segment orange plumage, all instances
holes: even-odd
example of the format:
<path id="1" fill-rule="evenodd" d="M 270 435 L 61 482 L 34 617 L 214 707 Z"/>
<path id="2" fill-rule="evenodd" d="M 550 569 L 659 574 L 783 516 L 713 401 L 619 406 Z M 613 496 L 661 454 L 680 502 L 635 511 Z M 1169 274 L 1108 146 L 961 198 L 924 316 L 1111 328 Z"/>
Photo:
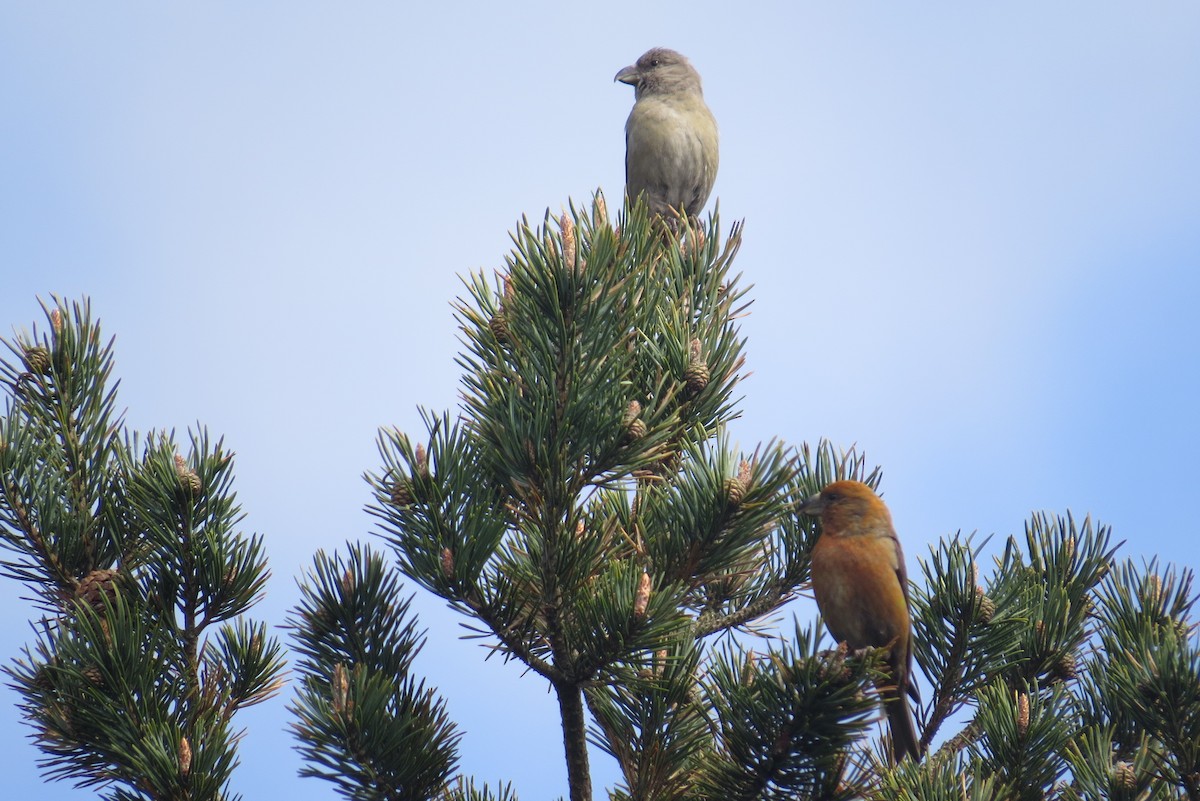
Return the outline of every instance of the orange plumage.
<path id="1" fill-rule="evenodd" d="M 905 756 L 919 759 L 920 747 L 914 721 L 905 696 L 912 680 L 911 624 L 907 574 L 902 551 L 888 509 L 867 484 L 843 479 L 830 484 L 800 507 L 806 513 L 821 516 L 822 531 L 812 553 L 812 584 L 818 606 L 833 637 L 856 651 L 868 647 L 889 648 L 887 663 L 889 678 L 880 688 L 891 734 L 893 757 L 898 763 Z"/>

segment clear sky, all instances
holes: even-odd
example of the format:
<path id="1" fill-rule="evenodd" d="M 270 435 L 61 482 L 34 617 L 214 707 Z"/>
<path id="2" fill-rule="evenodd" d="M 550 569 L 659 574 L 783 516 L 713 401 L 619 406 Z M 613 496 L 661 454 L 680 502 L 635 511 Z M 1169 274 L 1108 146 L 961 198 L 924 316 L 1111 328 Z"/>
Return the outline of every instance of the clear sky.
<path id="1" fill-rule="evenodd" d="M 1200 322 L 1200 8 L 1195 3 L 813 4 L 650 3 L 448 4 L 261 2 L 63 4 L 0 3 L 0 327 L 6 336 L 42 316 L 35 298 L 88 296 L 116 346 L 121 405 L 137 430 L 205 425 L 234 451 L 247 531 L 263 533 L 275 578 L 255 615 L 277 625 L 297 599 L 295 579 L 316 551 L 372 533 L 362 472 L 379 467 L 373 438 L 380 425 L 420 432 L 416 407 L 452 408 L 459 388 L 450 300 L 464 293 L 458 275 L 503 264 L 514 222 L 604 190 L 613 209 L 623 188 L 623 124 L 634 96 L 611 77 L 652 45 L 671 46 L 692 58 L 721 129 L 721 166 L 714 191 L 725 222 L 747 221 L 737 266 L 754 285 L 743 415 L 731 433 L 747 450 L 765 439 L 856 444 L 885 469 L 883 485 L 915 577 L 929 543 L 956 531 L 1019 535 L 1031 510 L 1088 514 L 1113 527 L 1125 555 L 1198 567 L 1194 466 L 1200 447 Z M 426 595 L 416 599 L 430 642 L 418 663 L 464 729 L 461 769 L 483 781 L 512 780 L 523 799 L 550 799 L 567 790 L 554 699 L 539 682 L 461 640 L 457 617 Z M 329 784 L 299 779 L 284 707 L 291 692 L 240 717 L 248 732 L 233 787 L 247 798 L 332 799 Z M 0 755 L 8 798 L 90 799 L 64 783 L 42 788 L 11 689 L 0 688 Z M 23 587 L 0 581 L 0 658 L 8 660 L 32 637 Z M 615 778 L 608 758 L 593 754 L 598 783 Z"/>

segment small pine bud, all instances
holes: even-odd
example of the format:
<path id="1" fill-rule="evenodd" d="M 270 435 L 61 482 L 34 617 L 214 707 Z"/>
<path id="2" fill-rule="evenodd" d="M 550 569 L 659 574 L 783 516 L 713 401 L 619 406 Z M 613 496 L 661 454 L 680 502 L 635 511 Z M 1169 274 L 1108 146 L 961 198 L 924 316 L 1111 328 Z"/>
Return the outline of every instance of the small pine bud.
<path id="1" fill-rule="evenodd" d="M 414 476 L 422 478 L 428 478 L 430 474 L 429 470 L 427 453 L 423 444 L 417 444 L 415 449 L 414 468 Z"/>
<path id="2" fill-rule="evenodd" d="M 1161 604 L 1163 595 L 1161 578 L 1156 574 L 1150 574 L 1147 578 L 1143 586 L 1143 591 L 1144 607 L 1152 609 L 1157 609 Z"/>
<path id="3" fill-rule="evenodd" d="M 344 573 L 341 582 L 342 594 L 348 596 L 353 592 L 355 585 L 355 577 L 352 571 L 348 568 Z"/>
<path id="4" fill-rule="evenodd" d="M 605 200 L 603 195 L 598 193 L 593 206 L 593 223 L 597 228 L 608 224 L 608 214 Z"/>
<path id="5" fill-rule="evenodd" d="M 847 663 L 847 657 L 849 653 L 849 646 L 844 642 L 839 642 L 836 648 L 823 654 L 823 659 L 820 665 L 818 674 L 821 679 L 835 683 L 839 687 L 847 684 L 851 678 L 851 670 Z"/>
<path id="6" fill-rule="evenodd" d="M 196 472 L 189 467 L 185 458 L 179 454 L 174 454 L 174 460 L 175 472 L 181 489 L 188 495 L 193 497 L 199 494 L 202 488 L 202 483 L 200 478 Z"/>
<path id="7" fill-rule="evenodd" d="M 633 422 L 639 418 L 642 408 L 640 403 L 636 400 L 631 400 L 627 406 L 622 419 L 622 423 L 623 427 L 628 428 Z"/>
<path id="8" fill-rule="evenodd" d="M 441 569 L 445 578 L 450 579 L 454 577 L 455 571 L 455 565 L 452 551 L 447 547 L 443 547 L 441 554 Z"/>
<path id="9" fill-rule="evenodd" d="M 1027 735 L 1030 722 L 1030 705 L 1028 693 L 1021 692 L 1018 696 L 1017 701 L 1017 706 L 1016 727 L 1018 736 L 1023 739 Z"/>
<path id="10" fill-rule="evenodd" d="M 576 524 L 575 531 L 575 537 L 578 542 L 583 539 L 586 530 L 585 525 L 583 520 L 578 520 Z"/>
<path id="11" fill-rule="evenodd" d="M 1113 789 L 1122 794 L 1129 793 L 1137 789 L 1137 775 L 1133 766 L 1128 761 L 1120 760 L 1113 767 L 1111 780 Z"/>
<path id="12" fill-rule="evenodd" d="M 1070 653 L 1064 653 L 1054 664 L 1051 671 L 1051 679 L 1061 681 L 1068 681 L 1077 678 L 1077 664 L 1075 656 Z"/>
<path id="13" fill-rule="evenodd" d="M 640 577 L 634 600 L 634 617 L 639 620 L 645 615 L 649 602 L 651 591 L 651 580 L 648 573 L 643 572 Z"/>
<path id="14" fill-rule="evenodd" d="M 182 736 L 180 740 L 178 748 L 178 763 L 181 776 L 186 777 L 189 775 L 192 762 L 192 750 L 189 742 L 186 736 Z"/>
<path id="15" fill-rule="evenodd" d="M 46 375 L 50 373 L 52 364 L 51 355 L 48 349 L 42 346 L 33 346 L 25 348 L 24 355 L 24 362 L 29 372 L 36 375 Z"/>
<path id="16" fill-rule="evenodd" d="M 332 708 L 335 713 L 341 715 L 347 711 L 349 700 L 349 682 L 347 670 L 344 663 L 338 663 L 334 668 L 331 684 L 332 694 Z"/>
<path id="17" fill-rule="evenodd" d="M 574 223 L 568 214 L 564 213 L 560 216 L 559 223 L 561 232 L 563 259 L 565 267 L 572 269 L 576 267 L 576 257 L 577 249 Z"/>
<path id="18" fill-rule="evenodd" d="M 749 650 L 746 655 L 746 659 L 743 666 L 741 679 L 743 687 L 749 687 L 753 685 L 755 677 L 756 656 L 753 650 Z"/>
<path id="19" fill-rule="evenodd" d="M 661 678 L 665 671 L 668 658 L 668 652 L 666 648 L 662 648 L 655 652 L 655 668 L 654 673 L 657 678 Z"/>
<path id="20" fill-rule="evenodd" d="M 977 607 L 979 611 L 979 619 L 985 624 L 990 623 L 994 617 L 996 609 L 996 603 L 983 590 L 980 586 L 976 585 L 975 590 L 975 596 Z"/>
<path id="21" fill-rule="evenodd" d="M 102 672 L 99 667 L 94 664 L 83 669 L 82 674 L 85 679 L 91 684 L 98 687 L 103 687 L 105 683 Z"/>
<path id="22" fill-rule="evenodd" d="M 50 314 L 50 320 L 53 331 L 55 335 L 60 335 L 63 327 L 62 316 L 61 312 L 59 308 L 54 308 Z"/>
<path id="23" fill-rule="evenodd" d="M 80 581 L 75 590 L 75 597 L 80 601 L 87 604 L 96 610 L 100 610 L 110 598 L 114 596 L 119 575 L 118 571 L 111 569 L 98 569 L 90 572 Z"/>

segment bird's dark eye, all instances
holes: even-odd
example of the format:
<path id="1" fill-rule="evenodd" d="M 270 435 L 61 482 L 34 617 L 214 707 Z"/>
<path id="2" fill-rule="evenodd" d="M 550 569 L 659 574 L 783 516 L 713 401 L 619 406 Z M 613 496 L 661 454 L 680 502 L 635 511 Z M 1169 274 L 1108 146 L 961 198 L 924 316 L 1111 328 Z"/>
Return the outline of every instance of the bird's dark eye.
<path id="1" fill-rule="evenodd" d="M 657 67 L 660 63 L 658 59 L 652 59 L 650 62 L 650 66 L 653 67 Z"/>
<path id="2" fill-rule="evenodd" d="M 842 497 L 836 492 L 826 492 L 825 495 L 825 499 L 827 503 L 833 503 L 838 501 Z"/>

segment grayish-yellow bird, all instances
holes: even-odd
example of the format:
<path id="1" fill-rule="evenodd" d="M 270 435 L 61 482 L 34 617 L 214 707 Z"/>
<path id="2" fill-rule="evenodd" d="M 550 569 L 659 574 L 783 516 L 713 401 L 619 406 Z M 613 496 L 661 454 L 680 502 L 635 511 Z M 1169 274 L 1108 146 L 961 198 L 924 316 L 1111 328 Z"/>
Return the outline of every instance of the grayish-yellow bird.
<path id="1" fill-rule="evenodd" d="M 683 212 L 692 218 L 700 213 L 711 192 L 718 169 L 718 132 L 716 122 L 703 97 L 700 76 L 685 57 L 669 48 L 654 48 L 642 55 L 636 63 L 619 71 L 614 80 L 634 86 L 635 103 L 626 123 L 626 192 L 632 203 L 644 192 L 651 212 L 670 220 Z"/>

